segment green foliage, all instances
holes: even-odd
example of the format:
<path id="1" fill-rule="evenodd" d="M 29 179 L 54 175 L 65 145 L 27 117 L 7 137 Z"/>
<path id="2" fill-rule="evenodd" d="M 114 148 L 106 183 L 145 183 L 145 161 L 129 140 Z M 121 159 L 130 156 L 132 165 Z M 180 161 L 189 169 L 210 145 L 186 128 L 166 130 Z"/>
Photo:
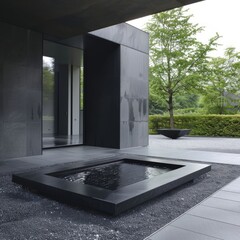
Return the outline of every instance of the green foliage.
<path id="1" fill-rule="evenodd" d="M 192 24 L 190 20 L 192 16 L 187 14 L 187 10 L 183 10 L 183 8 L 178 8 L 172 10 L 153 15 L 151 20 L 147 24 L 146 30 L 150 33 L 150 93 L 156 100 L 157 98 L 164 100 L 170 115 L 170 126 L 173 127 L 174 125 L 173 117 L 174 101 L 175 96 L 195 91 L 201 87 L 201 83 L 205 76 L 207 63 L 208 53 L 215 49 L 216 43 L 219 37 L 218 35 L 212 37 L 206 45 L 197 40 L 197 34 L 203 31 L 203 28 L 198 26 L 197 24 Z"/>
<path id="2" fill-rule="evenodd" d="M 52 64 L 48 64 L 47 62 L 43 62 L 43 78 L 42 76 L 43 82 L 43 101 L 47 102 L 48 101 L 53 98 L 54 82 L 54 71 L 52 67 Z"/>
<path id="3" fill-rule="evenodd" d="M 160 96 L 154 95 L 150 93 L 149 100 L 149 114 L 151 115 L 158 114 L 162 114 L 166 108 L 166 103 L 160 98 L 158 97 Z"/>
<path id="4" fill-rule="evenodd" d="M 185 108 L 183 109 L 178 109 L 174 111 L 174 115 L 176 116 L 177 115 L 202 115 L 206 114 L 206 113 L 205 109 L 201 108 Z"/>
<path id="5" fill-rule="evenodd" d="M 225 51 L 225 56 L 223 57 L 212 58 L 208 65 L 208 81 L 205 87 L 205 91 L 204 95 L 202 99 L 202 103 L 208 113 L 223 114 L 231 114 L 235 113 L 239 110 L 240 106 L 240 99 L 239 95 L 240 83 L 240 53 L 236 52 L 235 48 L 227 48 Z"/>
<path id="6" fill-rule="evenodd" d="M 188 93 L 190 94 L 180 94 L 176 95 L 175 100 L 174 98 L 174 103 L 175 109 L 181 109 L 190 108 L 197 108 L 199 104 L 199 95 Z M 174 112 L 175 115 L 176 111 L 176 110 Z"/>
<path id="7" fill-rule="evenodd" d="M 187 115 L 183 116 L 175 116 L 175 124 L 176 128 L 180 128 L 185 129 L 183 128 L 191 129 L 190 135 L 205 136 L 221 136 L 236 137 L 240 137 L 240 115 Z M 157 115 L 150 115 L 149 118 L 149 133 L 156 133 L 158 128 L 168 128 L 169 124 L 169 117 Z"/>

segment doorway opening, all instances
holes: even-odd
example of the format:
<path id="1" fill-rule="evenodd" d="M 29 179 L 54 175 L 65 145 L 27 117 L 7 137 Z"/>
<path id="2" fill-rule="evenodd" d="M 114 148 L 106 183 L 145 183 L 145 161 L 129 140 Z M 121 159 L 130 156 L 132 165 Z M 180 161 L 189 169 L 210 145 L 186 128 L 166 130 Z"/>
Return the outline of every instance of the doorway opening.
<path id="1" fill-rule="evenodd" d="M 44 41 L 43 62 L 43 116 L 42 121 L 43 125 L 42 129 L 43 143 L 43 148 L 48 148 L 78 145 L 83 144 L 83 116 L 84 112 L 83 91 L 83 51 L 80 49 L 70 47 L 48 41 Z"/>

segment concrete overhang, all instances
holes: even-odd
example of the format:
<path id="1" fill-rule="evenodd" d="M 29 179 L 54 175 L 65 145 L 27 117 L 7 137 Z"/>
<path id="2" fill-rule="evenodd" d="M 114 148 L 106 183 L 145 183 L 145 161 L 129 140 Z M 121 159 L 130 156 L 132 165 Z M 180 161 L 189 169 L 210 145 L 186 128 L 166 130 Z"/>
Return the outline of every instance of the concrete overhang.
<path id="1" fill-rule="evenodd" d="M 45 33 L 52 36 L 63 39 L 82 34 L 105 27 L 113 25 L 148 15 L 178 7 L 201 1 L 203 0 L 37 0 L 0 0 L 0 21 L 10 23 L 22 27 Z"/>

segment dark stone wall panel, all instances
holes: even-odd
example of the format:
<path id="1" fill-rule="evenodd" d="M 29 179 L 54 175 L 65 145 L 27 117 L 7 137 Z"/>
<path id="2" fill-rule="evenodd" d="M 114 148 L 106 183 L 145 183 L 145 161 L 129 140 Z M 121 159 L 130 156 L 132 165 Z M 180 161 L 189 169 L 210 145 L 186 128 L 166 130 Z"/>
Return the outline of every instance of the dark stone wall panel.
<path id="1" fill-rule="evenodd" d="M 66 64 L 57 64 L 58 68 L 58 73 L 57 86 L 58 90 L 57 90 L 59 95 L 58 102 L 58 107 L 57 111 L 58 113 L 56 118 L 58 122 L 57 123 L 58 128 L 56 132 L 60 135 L 68 135 L 68 126 L 69 122 L 68 107 L 68 101 L 69 97 L 68 92 L 68 84 L 69 70 L 69 66 Z"/>
<path id="2" fill-rule="evenodd" d="M 84 77 L 85 81 L 84 98 L 84 127 L 85 125 L 84 143 L 87 145 L 106 147 L 119 148 L 120 144 L 120 45 L 92 36 L 87 36 L 85 39 L 84 66 Z"/>
<path id="3" fill-rule="evenodd" d="M 31 71 L 31 75 L 32 74 L 36 72 L 39 73 L 39 69 L 41 72 L 42 68 L 42 64 L 43 48 L 43 37 L 40 33 L 32 31 L 28 31 L 27 38 L 27 66 L 30 66 Z M 39 80 L 39 76 L 40 76 L 39 74 L 38 77 L 34 80 L 33 78 L 33 82 L 36 82 L 36 80 Z M 38 84 L 41 84 L 41 81 L 37 81 Z M 38 67 L 41 65 L 41 68 Z M 41 58 L 38 57 L 42 56 L 41 57 Z"/>
<path id="4" fill-rule="evenodd" d="M 145 146 L 148 145 L 148 60 L 148 55 L 144 53 L 135 50 L 121 45 L 121 104 L 120 108 L 121 116 L 121 132 L 120 136 L 121 142 L 121 148 L 141 146 Z"/>
<path id="5" fill-rule="evenodd" d="M 91 35 L 97 36 L 107 40 L 109 40 L 116 43 L 127 46 L 136 50 L 144 52 L 148 54 L 149 45 L 148 42 L 148 33 L 147 33 L 136 28 L 130 25 L 125 23 L 120 24 L 90 32 Z"/>
<path id="6" fill-rule="evenodd" d="M 4 138 L 3 145 L 3 150 L 1 153 L 2 158 L 9 158 L 22 157 L 27 155 L 27 134 L 26 136 L 27 128 L 26 123 L 22 122 L 4 122 L 3 127 L 3 140 Z"/>
<path id="7" fill-rule="evenodd" d="M 41 99 L 42 94 L 41 91 L 33 89 L 25 91 L 25 93 L 27 96 L 27 102 L 26 106 L 27 112 L 27 122 L 31 122 L 38 123 L 42 121 L 41 108 L 41 102 L 38 100 Z M 38 132 L 40 132 L 39 129 Z"/>
<path id="8" fill-rule="evenodd" d="M 4 138 L 0 142 L 2 148 L 0 152 L 0 159 L 19 157 L 36 154 L 41 154 L 41 98 L 42 85 L 41 81 L 42 67 L 42 34 L 34 32 L 11 25 L 0 22 L 0 53 L 0 126 L 1 124 L 0 135 Z M 36 127 L 31 127 L 33 125 Z"/>
<path id="9" fill-rule="evenodd" d="M 149 55 L 124 46 L 121 46 L 121 96 L 125 96 L 129 98 L 148 98 L 148 73 L 149 59 Z"/>
<path id="10" fill-rule="evenodd" d="M 124 24 L 95 32 L 94 34 L 109 40 L 104 40 L 90 34 L 86 39 L 85 50 L 85 111 L 85 144 L 89 145 L 120 148 L 125 148 L 148 145 L 148 63 L 149 65 L 148 54 L 143 51 L 148 52 L 148 34 Z M 111 46 L 118 46 L 119 54 L 111 55 Z M 115 65 L 112 64 L 118 59 L 119 62 Z M 119 43 L 117 44 L 111 42 L 111 41 Z"/>
<path id="11" fill-rule="evenodd" d="M 3 155 L 3 148 L 4 150 L 3 145 L 4 141 L 3 136 L 3 123 L 0 119 L 0 134 L 1 132 L 0 137 L 0 151 L 2 157 Z M 1 108 L 0 111 L 1 113 Z M 1 95 L 1 91 L 0 93 Z M 0 158 L 1 160 L 1 156 Z"/>
<path id="12" fill-rule="evenodd" d="M 24 88 L 14 89 L 16 88 L 10 89 L 12 88 L 4 88 L 3 91 L 3 110 L 2 114 L 3 116 L 4 122 L 26 122 L 27 120 L 27 95 Z"/>
<path id="13" fill-rule="evenodd" d="M 28 122 L 27 125 L 27 137 L 26 141 L 27 147 L 27 155 L 30 156 L 35 155 L 39 155 L 39 146 L 41 149 L 42 147 L 42 133 L 38 130 L 41 129 L 41 122 L 37 121 L 35 122 Z M 36 147 L 37 145 L 38 147 Z"/>
<path id="14" fill-rule="evenodd" d="M 3 66 L 3 80 L 4 88 L 13 89 L 18 89 L 26 86 L 26 81 L 25 83 L 26 75 L 27 67 L 23 65 L 19 65 L 7 63 L 3 63 L 2 68 Z M 9 80 L 10 78 L 11 80 L 11 81 Z"/>
<path id="15" fill-rule="evenodd" d="M 120 130 L 121 138 L 121 148 L 125 148 L 141 146 L 147 146 L 148 144 L 148 122 L 138 122 L 126 121 L 122 121 L 120 125 L 121 132 Z"/>
<path id="16" fill-rule="evenodd" d="M 2 67 L 3 67 L 1 63 L 0 64 L 0 125 L 3 121 L 3 72 Z M 1 53 L 0 55 L 1 57 Z M 0 132 L 1 134 L 1 130 Z"/>

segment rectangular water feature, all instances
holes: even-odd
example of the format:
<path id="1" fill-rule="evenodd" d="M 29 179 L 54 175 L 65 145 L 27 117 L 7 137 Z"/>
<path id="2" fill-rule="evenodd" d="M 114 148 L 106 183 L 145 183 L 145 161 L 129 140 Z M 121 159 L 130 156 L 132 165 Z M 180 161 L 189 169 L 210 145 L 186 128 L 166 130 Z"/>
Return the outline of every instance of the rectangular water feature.
<path id="1" fill-rule="evenodd" d="M 183 166 L 174 165 L 143 162 L 136 161 L 129 159 L 124 159 L 123 161 L 119 161 L 111 163 L 103 164 L 88 168 L 82 169 L 75 169 L 71 171 L 65 171 L 58 173 L 50 174 L 50 175 L 67 180 L 68 181 L 81 184 L 86 184 L 106 189 L 112 190 L 116 190 L 122 187 L 129 185 L 148 179 L 152 178 L 176 169 Z"/>
<path id="2" fill-rule="evenodd" d="M 142 157 L 131 155 L 120 155 L 115 157 L 102 159 L 96 159 L 88 163 L 78 162 L 55 167 L 49 167 L 28 173 L 14 174 L 12 179 L 13 181 L 38 191 L 41 193 L 57 200 L 75 205 L 85 206 L 116 215 L 133 207 L 157 196 L 176 187 L 194 179 L 204 173 L 210 171 L 211 165 L 202 164 L 188 163 L 180 161 L 155 158 Z"/>

